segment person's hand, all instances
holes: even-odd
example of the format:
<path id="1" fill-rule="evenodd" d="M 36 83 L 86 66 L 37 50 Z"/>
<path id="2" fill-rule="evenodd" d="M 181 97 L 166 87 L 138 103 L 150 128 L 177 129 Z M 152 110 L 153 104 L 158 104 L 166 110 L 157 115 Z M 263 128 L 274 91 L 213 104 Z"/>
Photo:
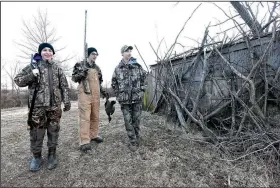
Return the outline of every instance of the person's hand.
<path id="1" fill-rule="evenodd" d="M 39 76 L 39 74 L 40 74 L 38 69 L 33 69 L 32 72 L 35 77 Z"/>
<path id="2" fill-rule="evenodd" d="M 82 70 L 79 74 L 83 80 L 84 79 L 87 77 L 87 71 L 86 70 Z"/>
<path id="3" fill-rule="evenodd" d="M 68 103 L 64 103 L 64 107 L 63 111 L 65 112 L 70 110 L 71 108 L 71 103 L 69 101 Z"/>

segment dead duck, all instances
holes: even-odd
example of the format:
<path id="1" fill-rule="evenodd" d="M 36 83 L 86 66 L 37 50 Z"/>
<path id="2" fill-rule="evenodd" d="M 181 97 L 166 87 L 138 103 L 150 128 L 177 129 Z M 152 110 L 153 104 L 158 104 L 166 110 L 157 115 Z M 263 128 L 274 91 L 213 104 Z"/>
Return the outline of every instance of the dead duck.
<path id="1" fill-rule="evenodd" d="M 115 107 L 113 106 L 117 103 L 116 102 L 115 100 L 111 101 L 109 100 L 109 96 L 107 93 L 106 97 L 105 108 L 106 113 L 108 116 L 109 124 L 112 118 L 111 117 L 111 116 L 114 112 L 115 111 Z"/>

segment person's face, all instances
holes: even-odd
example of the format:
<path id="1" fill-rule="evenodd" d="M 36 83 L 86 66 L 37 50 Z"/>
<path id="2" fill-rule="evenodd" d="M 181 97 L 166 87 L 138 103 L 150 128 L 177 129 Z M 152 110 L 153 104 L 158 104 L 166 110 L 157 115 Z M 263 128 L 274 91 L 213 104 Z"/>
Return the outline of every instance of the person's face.
<path id="1" fill-rule="evenodd" d="M 46 61 L 47 59 L 48 61 L 51 60 L 53 57 L 53 52 L 50 48 L 46 47 L 41 51 L 41 55 L 42 59 Z"/>
<path id="2" fill-rule="evenodd" d="M 97 58 L 98 54 L 96 52 L 92 52 L 89 57 L 89 61 L 91 62 L 95 62 Z"/>
<path id="3" fill-rule="evenodd" d="M 132 51 L 131 49 L 128 50 L 122 53 L 123 58 L 125 59 L 129 59 L 131 57 Z"/>

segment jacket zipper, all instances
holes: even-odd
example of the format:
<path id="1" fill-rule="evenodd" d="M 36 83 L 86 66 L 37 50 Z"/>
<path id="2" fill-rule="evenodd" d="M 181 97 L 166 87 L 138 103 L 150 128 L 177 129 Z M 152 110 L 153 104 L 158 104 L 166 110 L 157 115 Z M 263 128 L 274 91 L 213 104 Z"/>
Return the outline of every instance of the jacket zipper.
<path id="1" fill-rule="evenodd" d="M 50 65 L 48 65 L 48 77 L 49 85 L 50 99 L 50 106 L 53 106 L 53 79 L 52 66 Z"/>
<path id="2" fill-rule="evenodd" d="M 131 89 L 130 92 L 129 102 L 131 105 L 132 101 L 132 89 L 133 91 L 131 80 L 131 72 L 129 64 L 127 64 L 128 68 L 129 80 L 129 85 Z"/>

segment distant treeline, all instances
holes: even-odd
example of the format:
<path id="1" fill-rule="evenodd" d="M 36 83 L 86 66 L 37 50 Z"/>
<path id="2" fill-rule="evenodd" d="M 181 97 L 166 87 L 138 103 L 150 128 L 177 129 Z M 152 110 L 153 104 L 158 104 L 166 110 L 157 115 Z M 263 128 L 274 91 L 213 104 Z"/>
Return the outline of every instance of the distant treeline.
<path id="1" fill-rule="evenodd" d="M 17 90 L 7 89 L 1 88 L 1 109 L 8 108 L 16 107 L 20 107 L 27 106 L 28 102 L 28 90 L 26 89 Z M 77 101 L 78 99 L 78 93 L 77 89 L 70 89 L 70 100 L 73 101 Z M 110 96 L 110 97 L 114 97 L 114 93 L 112 89 L 111 88 L 103 89 L 108 92 Z"/>

